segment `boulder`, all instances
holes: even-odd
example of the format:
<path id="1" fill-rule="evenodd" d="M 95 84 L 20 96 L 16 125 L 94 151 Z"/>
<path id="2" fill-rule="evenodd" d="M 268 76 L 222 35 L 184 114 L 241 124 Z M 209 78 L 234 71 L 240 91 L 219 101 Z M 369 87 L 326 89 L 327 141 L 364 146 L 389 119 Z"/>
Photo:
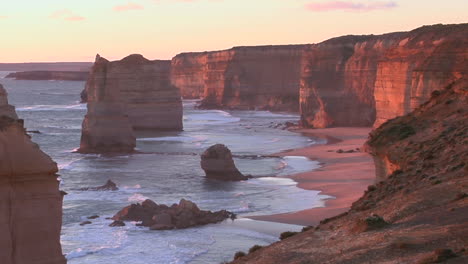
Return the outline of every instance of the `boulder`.
<path id="1" fill-rule="evenodd" d="M 146 200 L 140 204 L 133 204 L 124 208 L 111 218 L 116 221 L 110 226 L 119 226 L 115 224 L 118 221 L 137 221 L 142 223 L 138 226 L 148 227 L 152 230 L 161 230 L 180 229 L 220 222 L 228 218 L 233 218 L 234 214 L 224 210 L 215 212 L 200 210 L 196 204 L 183 198 L 179 203 L 171 206 L 159 205 L 151 200 Z"/>
<path id="2" fill-rule="evenodd" d="M 231 152 L 225 145 L 220 144 L 216 144 L 208 148 L 201 156 L 201 166 L 205 173 L 207 178 L 228 181 L 238 181 L 247 180 L 249 177 L 243 175 L 236 167 L 233 160 Z"/>

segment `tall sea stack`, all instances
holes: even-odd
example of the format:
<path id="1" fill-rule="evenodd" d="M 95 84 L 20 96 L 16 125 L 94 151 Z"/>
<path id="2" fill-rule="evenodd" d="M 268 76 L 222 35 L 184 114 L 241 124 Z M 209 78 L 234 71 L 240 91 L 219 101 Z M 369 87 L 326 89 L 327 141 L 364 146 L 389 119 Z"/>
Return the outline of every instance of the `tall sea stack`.
<path id="1" fill-rule="evenodd" d="M 82 133 L 80 147 L 78 151 L 82 153 L 119 153 L 132 152 L 136 145 L 136 141 L 130 121 L 125 112 L 126 108 L 126 104 L 122 101 L 122 96 L 119 87 L 111 85 L 107 77 L 108 73 L 111 69 L 109 61 L 97 55 L 96 60 L 89 78 L 86 85 L 86 90 L 88 95 L 87 112 L 82 125 Z"/>
<path id="2" fill-rule="evenodd" d="M 9 105 L 8 100 L 8 95 L 1 83 L 0 85 L 0 116 L 5 116 L 9 117 L 13 119 L 18 119 L 18 117 L 15 110 L 15 107 L 11 105 Z"/>
<path id="3" fill-rule="evenodd" d="M 38 146 L 30 140 L 23 127 L 23 121 L 1 115 L 0 120 L 0 253 L 1 263 L 10 264 L 62 264 L 67 263 L 62 253 L 60 242 L 60 236 L 62 220 L 62 204 L 63 196 L 59 190 L 59 183 L 57 179 L 57 164 L 48 156 L 40 150 Z"/>

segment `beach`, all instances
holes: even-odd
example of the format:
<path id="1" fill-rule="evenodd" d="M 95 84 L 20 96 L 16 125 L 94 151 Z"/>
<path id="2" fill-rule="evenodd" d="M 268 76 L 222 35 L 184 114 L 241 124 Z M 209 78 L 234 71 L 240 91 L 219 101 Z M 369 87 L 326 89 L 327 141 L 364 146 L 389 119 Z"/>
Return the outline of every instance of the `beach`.
<path id="1" fill-rule="evenodd" d="M 257 216 L 248 217 L 255 220 L 276 222 L 308 226 L 313 226 L 318 224 L 321 220 L 341 214 L 349 210 L 353 202 L 360 198 L 369 185 L 374 184 L 375 174 L 375 170 L 372 158 L 369 154 L 359 151 L 351 153 L 338 153 L 340 149 L 345 151 L 361 149 L 367 138 L 371 128 L 343 128 L 309 129 L 296 129 L 293 131 L 315 138 L 323 138 L 327 139 L 327 144 L 317 145 L 287 151 L 276 154 L 278 156 L 303 156 L 316 161 L 320 162 L 321 166 L 319 169 L 289 176 L 298 183 L 297 187 L 309 190 L 319 190 L 322 194 L 335 197 L 325 201 L 325 207 L 313 208 L 291 213 Z"/>

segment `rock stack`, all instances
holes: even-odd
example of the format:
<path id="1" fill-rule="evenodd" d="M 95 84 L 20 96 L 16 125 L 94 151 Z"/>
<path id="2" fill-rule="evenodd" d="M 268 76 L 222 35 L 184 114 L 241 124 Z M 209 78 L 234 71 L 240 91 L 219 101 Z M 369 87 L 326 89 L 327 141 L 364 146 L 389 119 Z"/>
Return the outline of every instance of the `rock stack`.
<path id="1" fill-rule="evenodd" d="M 18 117 L 15 110 L 15 107 L 11 105 L 9 105 L 8 100 L 8 95 L 6 91 L 2 85 L 0 83 L 0 116 L 5 116 L 9 117 L 13 119 L 18 119 Z"/>
<path id="2" fill-rule="evenodd" d="M 231 152 L 225 145 L 220 144 L 216 144 L 207 149 L 201 156 L 201 166 L 205 173 L 207 178 L 208 178 L 226 181 L 240 181 L 249 179 L 249 177 L 243 175 L 236 167 L 233 160 Z"/>

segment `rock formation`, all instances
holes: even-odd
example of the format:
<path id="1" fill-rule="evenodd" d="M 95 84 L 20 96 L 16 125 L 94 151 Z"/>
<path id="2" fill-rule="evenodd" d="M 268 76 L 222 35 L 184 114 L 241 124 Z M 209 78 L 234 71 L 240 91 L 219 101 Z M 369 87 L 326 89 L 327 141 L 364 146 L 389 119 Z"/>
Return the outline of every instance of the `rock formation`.
<path id="1" fill-rule="evenodd" d="M 115 183 L 113 181 L 109 180 L 104 185 L 95 187 L 87 187 L 79 189 L 79 190 L 84 191 L 115 191 L 119 190 L 119 189 Z"/>
<path id="2" fill-rule="evenodd" d="M 122 96 L 119 87 L 111 85 L 112 83 L 107 79 L 108 73 L 111 69 L 109 61 L 97 55 L 95 64 L 92 69 L 92 73 L 86 84 L 88 93 L 88 102 L 87 106 L 88 110 L 82 125 L 82 131 L 80 147 L 78 151 L 82 153 L 101 153 L 124 152 L 132 152 L 136 145 L 136 141 L 130 121 L 126 113 L 126 105 L 122 101 Z"/>
<path id="3" fill-rule="evenodd" d="M 234 217 L 234 215 L 227 211 L 223 210 L 215 212 L 200 210 L 195 203 L 182 199 L 178 204 L 174 204 L 169 207 L 165 205 L 159 205 L 151 200 L 146 200 L 141 204 L 133 204 L 121 210 L 111 219 L 116 221 L 110 225 L 113 226 L 122 226 L 122 221 L 142 221 L 141 226 L 150 227 L 151 230 L 159 230 L 180 229 L 220 222 L 228 218 Z"/>
<path id="4" fill-rule="evenodd" d="M 225 145 L 220 144 L 216 144 L 208 148 L 201 156 L 201 166 L 205 173 L 207 178 L 228 181 L 238 181 L 247 180 L 249 177 L 242 175 L 236 167 L 233 160 L 231 152 Z"/>
<path id="5" fill-rule="evenodd" d="M 335 126 L 370 126 L 375 122 L 375 127 L 387 120 L 408 113 L 429 98 L 431 92 L 465 75 L 468 68 L 468 41 L 466 37 L 468 33 L 468 23 L 458 25 L 439 25 L 423 27 L 409 32 L 395 33 L 377 36 L 347 36 L 329 40 L 317 45 L 311 45 L 304 53 L 300 92 L 301 119 L 303 126 L 321 128 Z"/>
<path id="6" fill-rule="evenodd" d="M 151 61 L 138 54 L 133 54 L 119 61 L 107 62 L 107 71 L 98 73 L 94 71 L 91 72 L 91 79 L 96 78 L 95 74 L 101 74 L 105 81 L 104 85 L 120 92 L 120 99 L 127 115 L 134 129 L 167 130 L 182 130 L 183 126 L 182 121 L 182 104 L 180 92 L 175 86 L 171 85 L 170 75 L 171 67 L 171 62 L 159 60 Z M 81 96 L 83 101 L 90 96 L 92 87 L 87 85 Z"/>
<path id="7" fill-rule="evenodd" d="M 348 212 L 322 221 L 320 225 L 244 256 L 240 253 L 234 263 L 370 263 L 441 263 L 451 259 L 446 263 L 467 263 L 466 240 L 468 236 L 468 195 L 466 185 L 468 178 L 467 149 L 468 139 L 468 80 L 463 78 L 448 86 L 432 92 L 431 99 L 409 114 L 388 121 L 372 132 L 365 148 L 375 157 L 377 172 L 377 183 L 369 187 L 362 198 L 355 202 Z"/>
<path id="8" fill-rule="evenodd" d="M 9 105 L 8 100 L 8 95 L 6 91 L 2 85 L 0 83 L 0 116 L 5 116 L 9 117 L 13 119 L 18 119 L 18 117 L 15 110 L 15 107 L 11 105 Z"/>
<path id="9" fill-rule="evenodd" d="M 13 78 L 17 80 L 55 80 L 78 81 L 87 81 L 89 74 L 89 72 L 71 71 L 27 71 L 23 72 L 17 72 L 8 74 L 5 78 Z"/>
<path id="10" fill-rule="evenodd" d="M 200 53 L 184 53 L 175 57 L 172 62 L 172 83 L 181 89 L 183 95 L 188 98 L 199 96 L 203 99 L 200 107 L 204 108 L 264 109 L 282 111 L 298 111 L 300 65 L 302 53 L 305 45 L 290 45 L 284 46 L 236 47 L 229 50 Z"/>
<path id="11" fill-rule="evenodd" d="M 60 242 L 60 236 L 62 220 L 62 202 L 63 196 L 59 190 L 59 184 L 56 174 L 58 170 L 56 163 L 48 156 L 39 149 L 38 145 L 34 144 L 26 134 L 22 120 L 17 120 L 1 115 L 0 120 L 0 253 L 1 263 L 10 264 L 26 264 L 33 263 L 62 264 L 67 263 L 62 253 Z"/>

